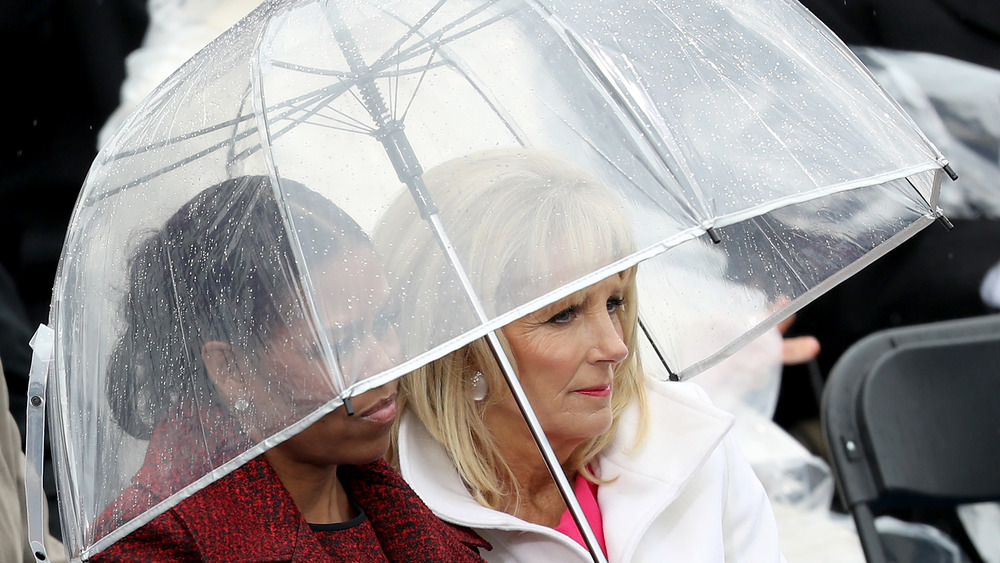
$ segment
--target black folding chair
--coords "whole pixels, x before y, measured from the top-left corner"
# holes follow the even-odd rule
[[[953,509],[960,504],[1000,500],[1000,314],[878,331],[853,345],[836,363],[826,383],[821,410],[822,424],[842,502],[852,513],[867,560],[871,563],[888,561],[873,520],[875,516],[902,510],[946,510],[958,529],[947,530],[972,561],[982,562]]]

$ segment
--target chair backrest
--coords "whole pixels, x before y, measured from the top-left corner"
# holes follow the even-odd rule
[[[1000,500],[1000,315],[882,330],[854,344],[836,363],[827,382],[822,401],[821,417],[841,498],[854,517],[868,562],[886,561],[872,518],[880,512],[903,508],[942,506]]]

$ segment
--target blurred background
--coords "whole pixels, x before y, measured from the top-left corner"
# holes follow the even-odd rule
[[[815,335],[823,347],[814,361],[784,368],[774,421],[816,455],[825,456],[817,415],[823,380],[843,351],[861,337],[883,328],[987,314],[998,310],[1000,286],[989,274],[1000,259],[1000,0],[804,0],[803,4],[842,37],[952,163],[961,179],[943,185],[942,206],[955,228],[934,225],[802,310],[786,335]],[[27,344],[37,324],[47,322],[50,294],[64,234],[78,192],[102,139],[106,139],[143,97],[180,64],[255,6],[254,0],[6,0],[0,4],[0,44],[8,54],[9,76],[5,94],[10,112],[0,146],[0,350],[15,419],[23,429],[30,350]],[[55,504],[51,504],[53,531],[59,535]]]

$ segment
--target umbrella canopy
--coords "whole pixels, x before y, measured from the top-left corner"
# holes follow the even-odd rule
[[[604,277],[637,264],[648,350],[661,358],[665,376],[690,377],[934,220],[944,159],[840,42],[794,0],[606,1],[602,0],[268,1],[186,63],[146,99],[96,157],[70,224],[53,298],[54,355],[49,377],[49,400],[66,542],[74,558],[88,557],[365,390],[385,383]],[[501,278],[471,264],[489,264],[476,244],[450,244],[446,234],[480,218],[447,219],[423,187],[422,170],[456,157],[496,147],[525,147],[560,155],[610,191],[609,216],[626,218],[631,244],[603,247],[598,236],[560,249],[561,267],[537,272],[516,256],[504,258]],[[244,258],[275,274],[255,291],[274,301],[253,326],[227,325],[225,337],[270,348],[275,327],[286,327],[282,341],[311,346],[316,374],[307,387],[292,381],[268,381],[267,391],[276,396],[251,434],[216,444],[219,423],[202,408],[210,389],[150,393],[120,377],[133,357],[177,357],[168,370],[187,381],[205,370],[204,345],[222,337],[189,330],[186,311],[216,308],[214,288],[243,284],[216,276],[211,265],[221,253]],[[339,279],[349,274],[380,284],[372,252],[331,250],[329,239],[363,241],[378,228],[383,252],[411,252],[406,239],[387,236],[383,213],[401,198],[440,235],[442,243],[424,261],[454,269],[454,285],[409,291],[402,296],[418,313],[395,317],[383,311],[378,291],[360,291]],[[105,510],[144,465],[151,433],[169,417],[182,418],[184,453],[158,464],[183,463],[155,506]],[[185,251],[156,273],[141,249],[179,213],[188,219],[207,196],[226,212],[196,230],[223,229],[240,247],[216,249],[197,243],[170,242]],[[394,353],[376,368],[349,358],[359,344],[339,318],[344,302],[392,325],[399,340]],[[170,280],[144,310],[129,296],[135,280],[156,280],[157,274]],[[273,205],[257,215],[239,214],[248,182],[259,184]],[[136,332],[136,317],[161,318],[172,330]],[[187,282],[187,266],[205,263],[204,288]],[[138,428],[121,416],[122,404],[141,409]]]

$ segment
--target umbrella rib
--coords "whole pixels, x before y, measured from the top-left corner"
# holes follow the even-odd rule
[[[406,107],[398,118],[401,121],[405,119],[416,97],[418,91],[430,69],[430,64],[438,52],[436,47],[430,54],[428,60],[428,64],[426,65],[421,73],[416,85],[414,87]],[[398,86],[398,80],[397,82],[397,88]]]
[[[411,74],[420,74],[420,78],[409,103],[407,105],[407,110],[411,106],[417,90],[428,72],[432,69],[449,65],[444,61],[434,62],[437,45],[426,63],[418,68],[400,69],[386,75],[399,77]],[[343,81],[336,90],[328,86],[283,102],[275,108],[279,107],[317,96],[323,95],[329,91],[333,90],[328,99],[335,98],[349,91],[358,103],[364,103],[351,89],[355,84],[354,80],[350,82]],[[327,105],[331,111],[344,117],[341,123],[345,126],[338,129],[348,132],[363,134],[370,134],[374,133],[374,128],[366,125],[361,121],[340,110],[334,109]],[[320,75],[345,77],[354,75],[340,71],[328,70],[304,66],[275,60],[272,65],[285,69]],[[382,71],[371,73],[372,79],[377,79],[383,76]],[[336,121],[334,118],[315,113],[319,117]],[[350,123],[357,124],[356,128],[347,127]],[[397,91],[399,82],[397,81]]]
[[[260,145],[249,147],[237,154],[233,155],[232,160],[235,161],[246,159],[261,149]],[[344,131],[349,133],[358,134],[369,134],[366,131],[358,129],[354,129],[346,127],[339,127],[317,124],[311,124],[321,128]],[[290,129],[295,127],[295,123],[273,134],[271,139],[277,139]]]
[[[457,25],[458,21],[451,25],[425,37],[424,40],[412,46],[407,51],[400,51],[400,56],[409,56],[414,57],[430,49],[437,49],[441,45],[453,42],[458,39],[482,29],[513,14],[517,10],[509,10],[474,26],[455,33],[455,34],[445,37],[442,36],[447,30]]]
[[[351,119],[348,120],[338,120],[332,117],[322,115],[317,112],[323,108],[318,108],[309,115],[321,118],[340,124],[343,126],[325,125],[318,123],[312,123],[305,121],[309,116],[295,119],[277,131],[271,134],[271,140],[280,138],[283,134],[296,127],[306,124],[329,129],[344,131],[349,133],[371,135],[374,131],[373,129],[365,126],[359,121],[336,110],[335,111]],[[239,153],[231,157],[233,161],[245,159],[262,148],[259,144],[256,146],[248,147]],[[279,117],[274,120],[275,123],[286,117]],[[350,123],[353,119],[354,124]]]
[[[292,70],[320,76],[333,76],[341,78],[343,82],[355,78],[355,74],[347,72],[306,66],[282,61],[272,61],[272,66],[288,70]],[[403,75],[413,74],[423,72],[425,68],[404,68],[397,66],[397,70],[389,71],[384,68],[377,70],[373,68],[371,75],[375,78],[383,78],[384,76]],[[436,62],[429,65],[431,69],[448,64],[443,62]],[[307,96],[319,91],[332,88],[328,86],[311,93],[302,95]],[[354,82],[347,82],[349,88]],[[398,57],[401,61],[404,57]]]
[[[419,31],[433,15],[437,13],[447,0],[441,0],[414,24],[410,25],[394,14],[389,15],[406,26],[410,29],[402,36],[369,66],[369,68],[389,67],[389,61],[395,52],[397,59],[419,55],[418,48],[426,49],[431,42],[450,41],[482,28],[485,25],[490,25],[497,19],[494,18],[457,34],[451,39],[439,39],[448,31],[478,14],[497,2],[497,0],[490,0],[473,10],[445,25],[433,33],[421,37],[421,41],[417,42],[404,51],[401,46],[410,38],[419,35]],[[501,14],[497,17],[506,17],[511,12]]]
[[[272,141],[277,139],[298,126],[304,123],[311,117],[317,116],[332,119],[317,113],[327,106],[321,104],[339,96],[339,94],[331,94],[324,100],[319,101],[321,106],[305,111],[304,115],[291,119],[288,114],[273,121],[276,122],[283,119],[288,119],[289,122],[279,129],[273,132],[270,137]],[[239,159],[243,159],[259,149],[259,147],[249,147],[236,156]],[[364,129],[360,128],[356,130],[345,128],[338,129],[351,132],[364,132]],[[304,108],[296,108],[295,109],[301,110]],[[374,132],[373,128],[370,132]]]
[[[159,142],[150,144],[104,157],[100,164],[107,164],[111,162],[175,144],[221,130],[241,123],[254,118],[254,114],[249,113],[187,133],[169,138]],[[283,102],[271,109],[275,110],[284,106],[288,106],[313,97],[324,95],[332,87],[325,87]],[[256,131],[256,126],[247,131]],[[220,147],[216,146],[212,150]]]
[[[430,18],[437,13],[447,0],[441,0],[433,7],[399,39],[381,56],[367,68],[372,79],[377,79],[389,66],[396,64],[397,71],[389,76],[401,77],[405,74],[420,73],[421,77],[408,102],[404,115],[412,104],[419,86],[430,69],[448,65],[444,62],[434,63],[434,56],[440,52],[440,45],[449,43],[493,24],[515,13],[516,9],[508,10],[482,22],[444,38],[444,34],[493,5],[498,0],[491,0],[451,22],[432,34],[423,36],[421,40],[404,51],[401,47],[404,42],[417,34]],[[281,61],[273,61],[272,65],[281,68],[314,74],[347,77],[356,74],[299,65]],[[425,52],[430,53],[427,63],[416,69],[399,70],[403,61],[415,57]],[[393,101],[399,101],[396,96]],[[394,102],[393,107],[399,107]]]
[[[447,0],[440,0],[437,4],[428,10],[414,25],[410,26],[408,32],[404,34],[377,59],[372,66],[378,66],[388,59],[391,53],[395,53],[396,83],[391,87],[392,93],[390,100],[390,115],[395,115],[394,107],[398,107],[400,76],[399,72],[403,58],[401,48],[407,40],[417,34],[418,30],[422,28],[433,15],[437,13]],[[433,54],[438,50],[434,48],[427,64],[421,72],[421,77],[411,96],[411,100],[403,114],[405,116],[418,88],[427,72],[429,65],[433,60]]]
[[[647,341],[656,354],[661,363],[667,371],[669,376],[669,381],[680,381],[679,377],[671,368],[660,348],[640,315],[638,323]]]
[[[247,114],[194,131],[177,136],[169,138],[159,142],[145,145],[137,148],[107,156],[100,161],[102,165],[124,158],[137,155],[142,153],[161,148],[223,129],[243,122],[253,118],[253,114]]]
[[[410,48],[405,57],[401,47],[403,42],[410,37],[415,36],[431,14],[439,9],[443,2],[429,12],[415,25],[411,27],[411,32],[394,44],[393,48],[396,52],[396,65],[398,69],[406,56],[414,58],[426,49],[429,53],[427,63],[419,70],[420,77],[410,96],[410,100],[398,119],[404,119],[415,99],[420,86],[430,69],[440,66],[454,66],[442,61],[436,64],[433,62],[436,55],[441,52],[441,46],[484,28],[512,14],[516,10],[510,10],[446,38],[442,38],[443,34],[493,4],[494,0],[469,13],[432,34],[422,38],[422,40]],[[397,81],[393,90],[392,102],[398,102],[398,91],[400,72],[396,72]],[[370,68],[387,65],[388,52],[377,60]],[[398,107],[398,103],[394,103],[394,107]]]
[[[401,82],[398,73],[401,68],[401,61],[397,60],[395,70],[395,80],[391,74],[387,78],[389,93],[389,98],[388,102],[390,115],[396,116],[395,108],[398,107],[399,93]],[[421,73],[421,78],[418,82],[418,87],[424,73],[425,71]]]
[[[323,76],[336,76],[345,79],[352,78],[352,73],[338,70],[325,69],[297,64],[284,61],[272,60],[271,64],[273,67]]]
[[[296,108],[301,110],[305,113],[302,117],[298,118],[291,123],[288,127],[293,127],[303,122],[310,117],[316,117],[331,121],[345,125],[343,130],[353,132],[371,134],[375,130],[365,125],[362,121],[340,110],[330,107],[330,102],[340,96],[340,92],[330,94],[326,97],[317,101],[315,107],[307,111],[303,108]],[[336,115],[342,116],[344,119],[337,119],[337,117],[324,115],[320,113],[324,108],[329,110]],[[362,103],[352,91],[348,90],[359,103]],[[350,129],[345,126],[354,125],[356,129]],[[286,118],[287,114],[280,119]]]
[[[599,156],[604,160],[604,162],[620,173],[622,177],[628,178],[632,185],[638,187],[638,185],[631,179],[632,175],[628,173],[603,150],[594,143],[592,139],[581,135],[579,139],[592,149]],[[663,189],[665,193],[671,193],[670,186],[665,185],[659,173],[653,169],[648,158],[643,157],[640,153],[633,151],[629,151],[636,160],[649,174],[652,180],[658,183]],[[646,196],[648,202],[656,207],[667,211],[662,204],[649,196],[649,192],[643,189],[639,189],[638,192]],[[560,121],[570,129],[575,131],[575,128],[565,118],[560,116]],[[553,111],[553,113],[559,115],[546,101],[545,107]],[[675,177],[672,173],[670,177]]]
[[[411,25],[407,24],[408,31],[405,33],[379,57],[369,67],[376,67],[384,65],[393,52],[398,55],[402,53],[401,47],[408,39],[418,34],[418,30],[424,26],[431,17],[437,13],[447,0],[440,0],[437,4],[431,7],[415,24]],[[400,20],[392,14],[389,15],[395,19]]]
[[[808,169],[781,138],[761,117],[747,98],[731,79],[713,62],[711,65],[726,86],[728,90],[738,97],[741,103],[750,110],[750,114],[756,116],[757,122],[770,134],[771,138],[775,140],[786,150],[786,154],[793,156],[793,161],[805,176],[813,180],[813,176]],[[688,38],[688,44],[697,45],[701,43],[697,36],[675,25],[676,29]],[[710,61],[714,60],[698,48],[700,58],[688,57],[693,60],[700,60]],[[842,86],[840,92],[853,98]],[[690,66],[700,75],[696,65]]]
[[[318,106],[308,115],[342,125],[342,127],[333,127],[333,128],[348,132],[371,135],[375,130],[359,119],[341,110],[333,108],[329,102],[346,92],[350,93],[357,102],[362,103],[350,89],[348,85],[348,89],[329,94],[326,99],[322,99],[317,101]],[[334,115],[325,115],[319,112],[326,108]],[[280,116],[273,121],[278,121],[287,117],[291,113],[288,113],[283,116]],[[296,124],[303,123],[300,119]]]
[[[352,90],[347,91],[353,99],[363,108],[367,107],[364,100],[362,95],[358,91]],[[377,132],[377,128],[373,126],[369,128],[373,134]]]
[[[665,153],[661,146],[668,140],[656,132],[654,127],[637,111],[632,108],[642,106],[631,102],[628,92],[616,86],[612,79],[605,73],[597,59],[578,37],[567,29],[563,36],[571,49],[580,59],[593,77],[603,88],[613,106],[618,108],[635,128],[647,146],[664,166],[674,179],[681,185],[685,176],[676,169],[682,164],[669,157],[669,153]],[[694,217],[701,216],[685,201],[677,198],[677,203],[683,206],[690,215]],[[689,184],[689,191],[693,194],[699,193]],[[653,178],[658,178],[658,174],[653,174]],[[556,17],[549,12],[550,17]]]
[[[318,113],[317,117],[331,123],[330,124],[320,123],[307,123],[310,125],[332,130],[337,130],[349,133],[368,135],[373,135],[373,129],[362,124],[356,123],[357,120],[349,116],[350,119],[337,119],[336,117],[320,115]],[[338,110],[336,113],[343,113]]]
[[[231,138],[221,141],[165,167],[98,195],[91,196],[87,201],[95,202],[132,188],[147,181],[198,159],[256,133],[259,129],[255,126]],[[212,126],[135,149],[116,154],[101,162],[106,163],[178,143],[228,127],[237,125],[252,118],[253,114],[247,114]],[[358,120],[334,109],[349,119],[342,122],[344,126],[339,129],[347,132],[361,134],[371,134],[374,130]],[[288,107],[294,100],[289,100],[275,106],[274,109],[287,107],[286,112],[276,117],[276,121],[288,118],[290,114],[302,109],[301,107]],[[242,160],[257,151],[260,147],[250,147],[231,157],[235,160]],[[277,138],[296,125],[302,123],[305,118],[298,118],[273,136]],[[325,93],[330,88],[324,88],[295,99],[302,100]],[[334,121],[331,117],[318,114],[319,108],[308,113]],[[342,92],[327,93],[327,100],[338,97]],[[349,127],[351,119],[357,124],[356,128]]]
[[[162,168],[156,171],[139,177],[127,183],[99,194],[91,195],[87,200],[88,205],[97,202],[146,182],[158,176],[201,158],[236,141],[241,140],[252,134],[256,133],[258,128],[254,127],[238,135],[233,139],[227,139],[210,146],[209,147]]]
[[[271,136],[274,140],[286,132],[289,128],[293,128],[298,126],[309,125],[320,128],[330,130],[341,131],[353,134],[372,136],[374,132],[369,128],[351,127],[349,123],[345,123],[331,118],[325,118],[334,124],[326,124],[313,122],[301,123],[292,123]],[[256,151],[256,148],[246,150]]]
[[[484,21],[444,38],[445,33],[497,2],[493,0],[475,10],[432,33],[422,37],[422,40],[404,50],[397,47],[393,50],[389,50],[369,66],[369,70],[382,69],[391,65],[390,59],[390,53],[395,52],[397,61],[415,57],[430,50],[438,50],[440,46],[454,41],[491,25],[515,13],[518,9],[510,9]],[[390,15],[400,21],[398,17]]]
[[[465,79],[467,84],[473,88],[480,97],[503,123],[506,128],[520,145],[524,146],[524,136],[516,130],[513,121],[509,119],[507,114],[498,103],[486,93],[475,80],[471,80],[467,71],[453,62],[451,68]]]

